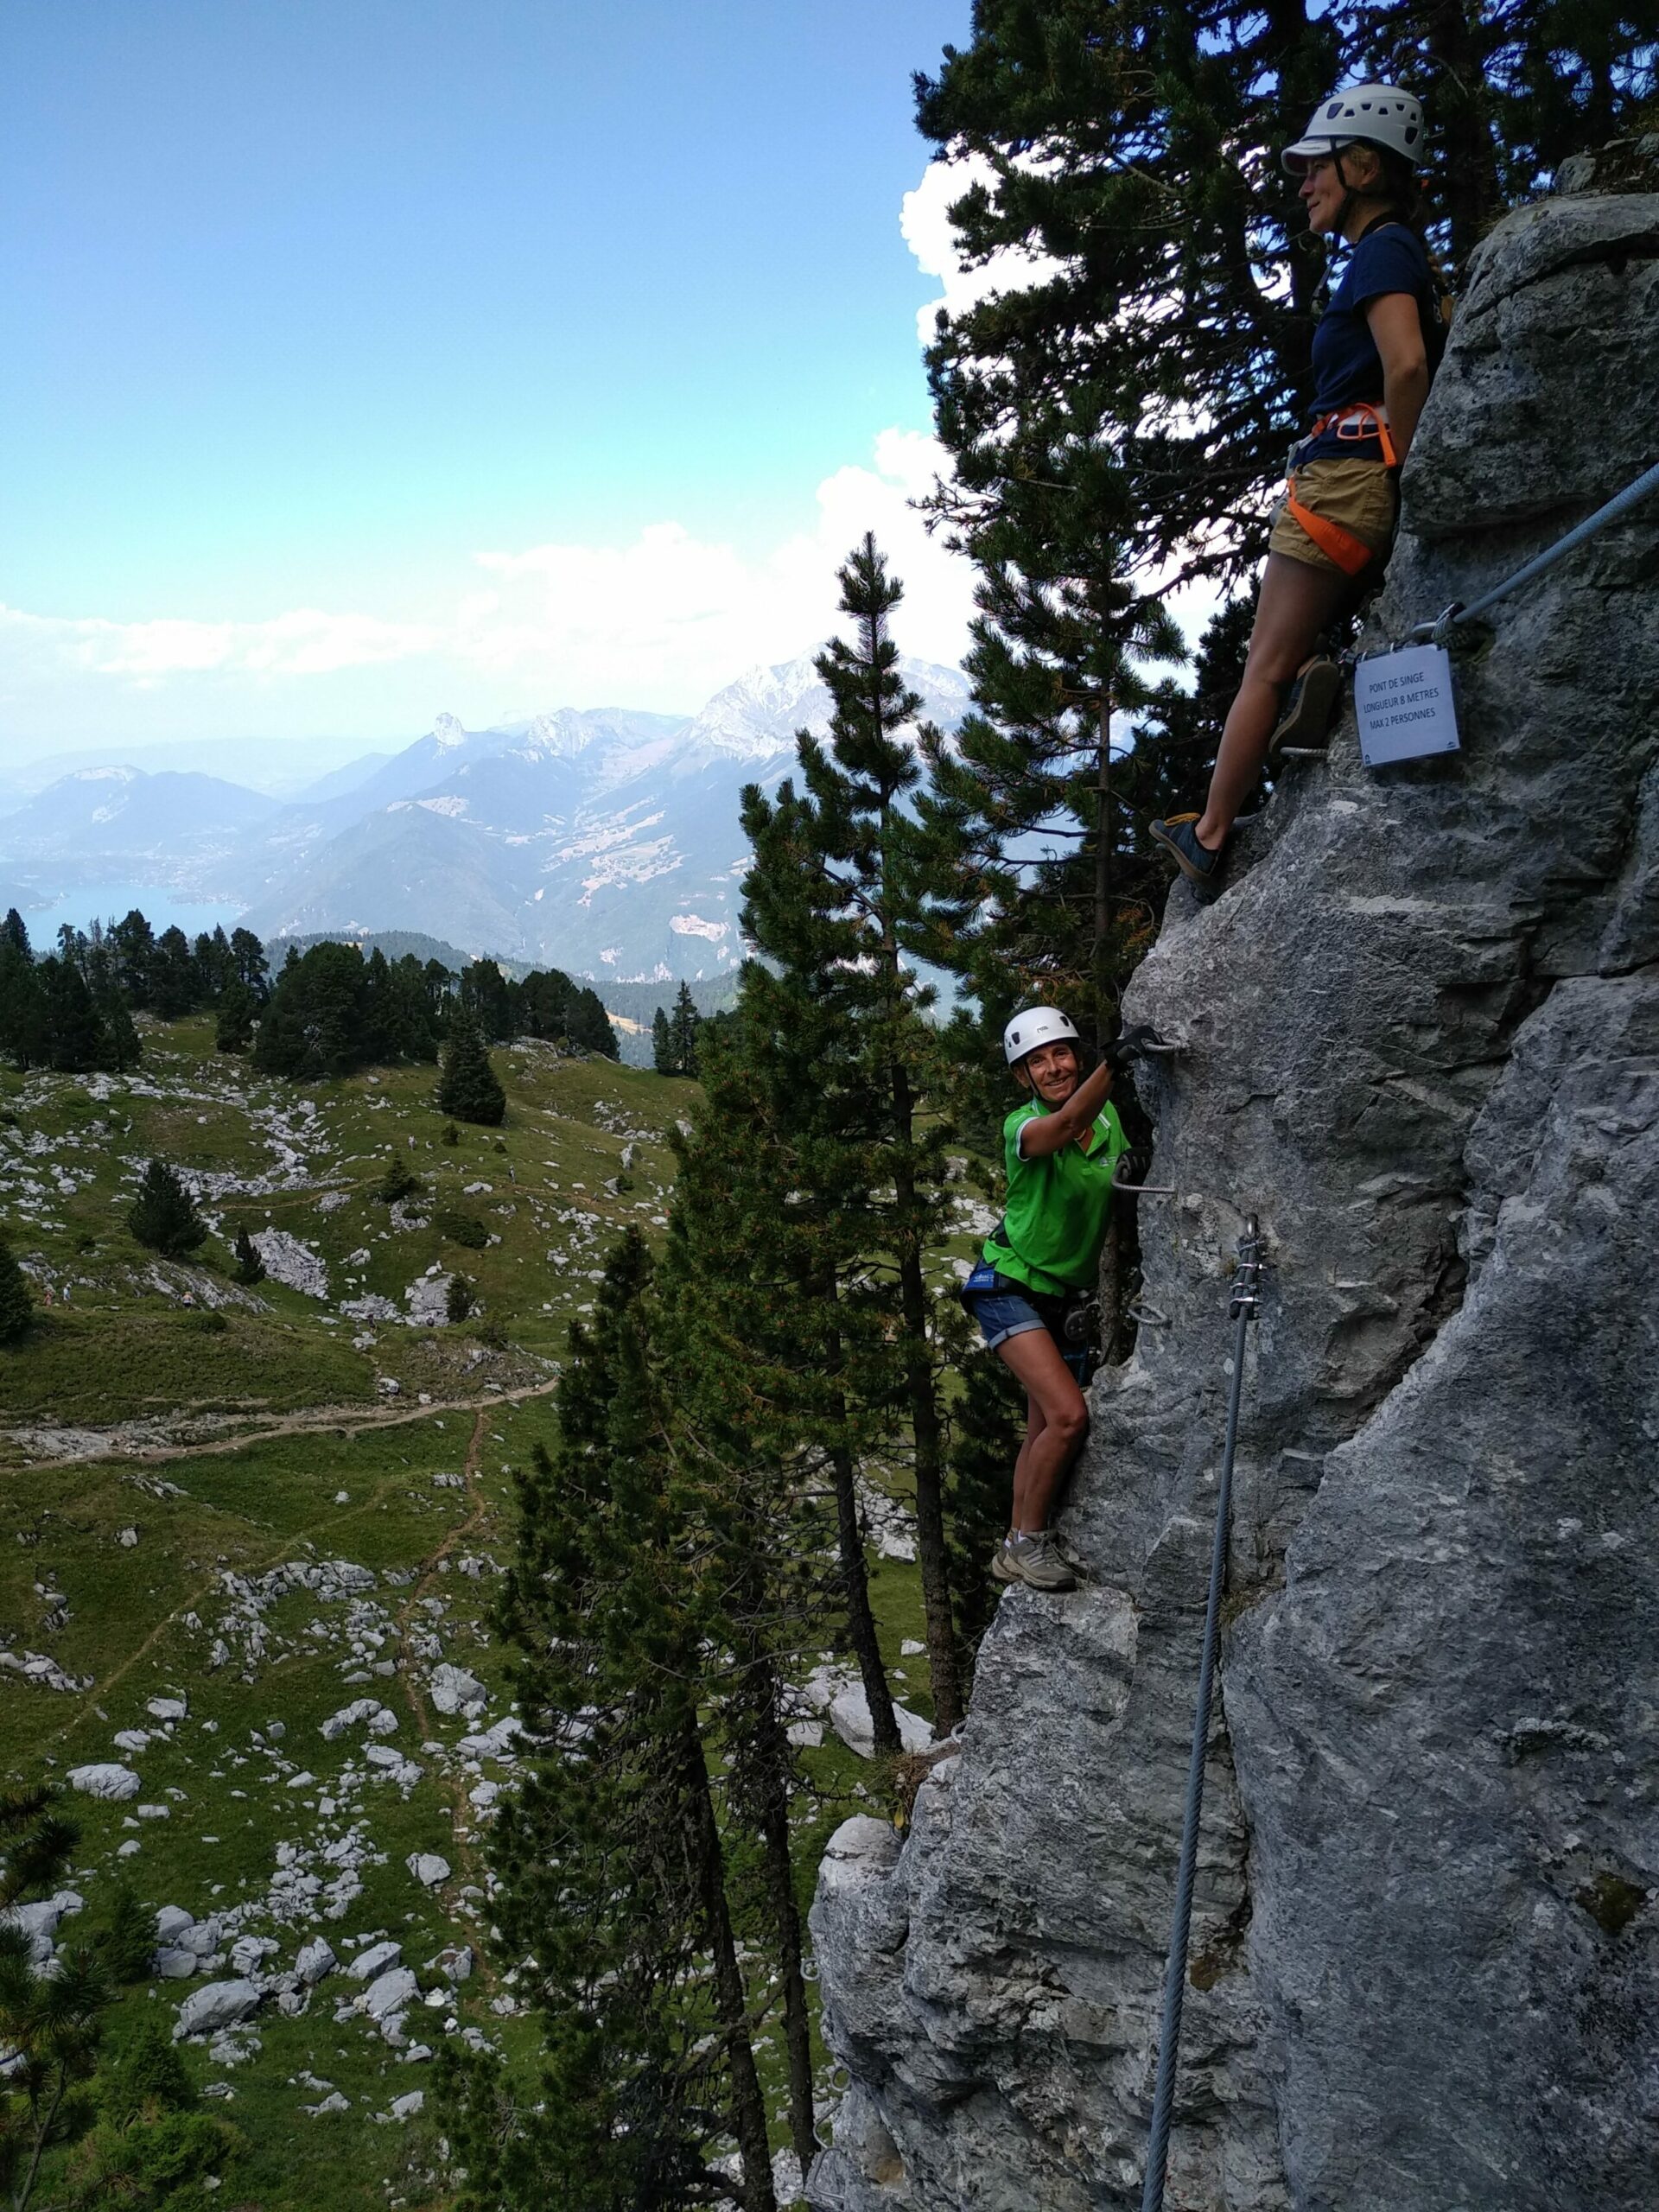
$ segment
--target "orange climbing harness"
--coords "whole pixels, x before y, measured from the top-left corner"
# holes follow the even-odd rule
[[[1294,465],[1287,477],[1287,510],[1313,543],[1350,578],[1363,575],[1377,556],[1377,550],[1332,519],[1318,514],[1298,498]],[[1384,467],[1392,471],[1400,465],[1385,409],[1380,404],[1357,402],[1317,418],[1302,446],[1333,428],[1338,441],[1357,441],[1375,436],[1380,442]]]

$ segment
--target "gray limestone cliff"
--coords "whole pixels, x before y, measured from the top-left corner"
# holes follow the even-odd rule
[[[1328,761],[1288,771],[1207,912],[1179,887],[1126,1012],[1190,1044],[1141,1083],[1158,1133],[1152,1179],[1180,1193],[1140,1210],[1149,1319],[1131,1361],[1096,1382],[1091,1438],[1062,1524],[1093,1568],[1077,1595],[1008,1594],[985,1642],[963,1746],[923,1786],[907,1840],[871,1820],[847,1824],[825,1863],[814,1914],[828,2037],[851,2082],[809,2191],[817,2212],[1083,2212],[1139,2205],[1230,1352],[1226,1273],[1246,1211],[1260,1215],[1272,1262],[1248,1355],[1217,1713],[1212,1734],[1167,2202],[1183,2212],[1620,2212],[1659,2202],[1659,500],[1650,501],[1458,638],[1461,755],[1367,772],[1345,721]],[[1503,577],[1659,458],[1659,195],[1599,192],[1592,188],[1512,213],[1481,249],[1405,479],[1404,525],[1372,634],[1394,636]]]

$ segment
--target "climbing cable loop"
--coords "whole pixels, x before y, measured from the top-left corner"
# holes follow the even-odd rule
[[[1173,2101],[1179,2042],[1205,1760],[1230,1520],[1231,1484],[1236,1446],[1247,1329],[1255,1316],[1262,1266],[1261,1239],[1256,1217],[1251,1215],[1239,1243],[1228,1314],[1235,1325],[1224,1447],[1219,1483],[1199,1675],[1169,1952],[1166,1974],[1152,2120],[1141,2212],[1162,2212]]]

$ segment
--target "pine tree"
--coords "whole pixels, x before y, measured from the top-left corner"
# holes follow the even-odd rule
[[[42,1065],[49,1055],[50,1038],[47,1003],[40,970],[29,950],[25,932],[21,948],[10,931],[0,931],[0,1052],[23,1071]]]
[[[652,1056],[654,1071],[658,1074],[671,1076],[679,1072],[674,1052],[674,1043],[668,1015],[660,1005],[655,1011],[652,1026]]]
[[[18,1344],[29,1328],[35,1314],[27,1279],[7,1241],[0,1236],[0,1346]]]
[[[691,2203],[711,2193],[708,2156],[722,2134],[737,2139],[745,2212],[774,2212],[766,2126],[728,1883],[729,1867],[703,1730],[711,1669],[697,1486],[682,1484],[666,1443],[659,1372],[651,1348],[649,1255],[632,1232],[608,1263],[592,1329],[575,1327],[560,1400],[557,1453],[537,1450],[520,1482],[518,1548],[504,1598],[503,1620],[520,1654],[517,1689],[528,1726],[547,1750],[495,1830],[496,1915],[508,1953],[531,1956],[542,2028],[541,2094],[507,2105],[499,2071],[466,2058],[441,2060],[437,2080],[447,2126],[468,2170],[470,2201],[496,2208],[567,2203],[595,2212]]]
[[[613,1026],[597,994],[588,987],[574,989],[568,1016],[569,1040],[575,1049],[594,1052],[615,1061],[620,1056]]]
[[[39,962],[35,972],[42,986],[50,1065],[60,1071],[82,1072],[110,1065],[113,1057],[111,1037],[75,957],[63,954]]]
[[[191,1012],[202,1003],[205,995],[204,983],[185,933],[175,925],[162,932],[155,944],[150,968],[150,1001],[153,1012],[162,1020],[175,1020]]]
[[[49,1970],[35,1967],[28,1930],[10,1922],[11,1908],[53,1895],[69,1869],[80,1832],[58,1813],[52,1791],[31,1789],[0,1798],[0,2044],[10,2062],[0,2082],[0,2188],[13,2212],[28,2212],[41,2180],[44,2155],[85,2135],[95,2112],[86,2088],[97,2072],[105,2017],[114,1994],[108,1967],[90,1945],[64,1945]]]
[[[695,1079],[698,1072],[698,1050],[697,1037],[701,1017],[693,1000],[689,983],[682,980],[671,1021],[672,1046],[677,1074]]]
[[[151,926],[143,913],[135,908],[110,929],[109,938],[118,987],[130,1008],[146,1010],[150,1005],[151,971],[155,956],[155,938]]]
[[[124,998],[114,989],[97,1002],[107,1041],[104,1065],[113,1071],[124,1073],[140,1064],[143,1055],[142,1045],[134,1020]]]
[[[745,887],[744,930],[776,976],[752,963],[744,974],[742,1005],[752,1035],[815,1036],[816,1052],[773,1103],[806,1135],[824,1176],[822,1204],[859,1222],[862,1258],[848,1301],[879,1313],[892,1349],[884,1392],[902,1421],[915,1486],[918,1559],[935,1715],[942,1732],[955,1728],[963,1712],[943,1523],[945,1432],[940,1358],[925,1269],[929,1248],[942,1239],[946,1207],[944,1126],[923,1113],[923,1091],[938,1063],[925,1014],[933,997],[908,963],[933,947],[939,928],[931,904],[956,847],[931,815],[918,817],[906,804],[921,775],[914,750],[903,741],[922,703],[900,679],[887,620],[903,594],[869,536],[842,569],[842,606],[855,623],[855,644],[835,640],[816,663],[835,702],[829,748],[803,732],[798,743],[804,790],[787,779],[771,802],[753,785],[744,791],[743,822],[755,855]]]
[[[234,1274],[236,1281],[245,1287],[251,1287],[264,1279],[267,1271],[264,1260],[247,1228],[244,1225],[238,1228],[233,1243]]]
[[[476,1289],[467,1277],[457,1270],[450,1275],[446,1292],[446,1319],[452,1325],[464,1322],[474,1311],[476,1302]]]
[[[262,1005],[269,995],[269,962],[261,941],[251,932],[239,926],[231,932],[230,947],[234,979],[251,995],[257,1005]]]
[[[206,1240],[207,1230],[175,1170],[160,1159],[151,1159],[145,1171],[137,1201],[128,1214],[128,1226],[137,1241],[170,1258],[180,1258],[198,1248]]]
[[[490,1042],[505,1042],[516,1033],[512,1000],[513,988],[496,962],[481,958],[472,963],[461,976],[458,995],[460,1003],[473,1018],[483,1037]]]
[[[438,1109],[456,1120],[484,1126],[499,1126],[505,1118],[505,1096],[474,1019],[459,1006],[451,1015],[448,1034],[441,1056],[439,1080],[435,1095]]]
[[[891,1366],[885,1313],[852,1287],[862,1274],[868,1224],[857,1205],[858,1151],[826,1140],[820,1119],[802,1107],[819,1054],[832,1050],[836,1020],[797,998],[785,1007],[782,989],[758,969],[746,971],[736,1016],[710,1029],[704,1056],[702,1096],[691,1109],[690,1135],[673,1138],[678,1162],[671,1217],[669,1267],[679,1291],[680,1329],[696,1340],[681,1365],[705,1390],[724,1389],[747,1409],[744,1454],[756,1465],[787,1464],[804,1497],[827,1491],[833,1510],[838,1572],[832,1599],[866,1696],[877,1754],[893,1758],[902,1748],[870,1597],[857,1489],[858,1469],[883,1440]]]
[[[251,990],[239,981],[231,981],[220,995],[216,1011],[215,1046],[219,1052],[236,1054],[245,1052],[251,1044],[256,1020],[256,1006]]]

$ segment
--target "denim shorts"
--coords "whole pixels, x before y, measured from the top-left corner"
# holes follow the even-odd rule
[[[1046,1325],[1029,1300],[1012,1289],[976,1295],[972,1308],[988,1347],[994,1350],[1010,1337],[1033,1330],[1046,1331]]]

